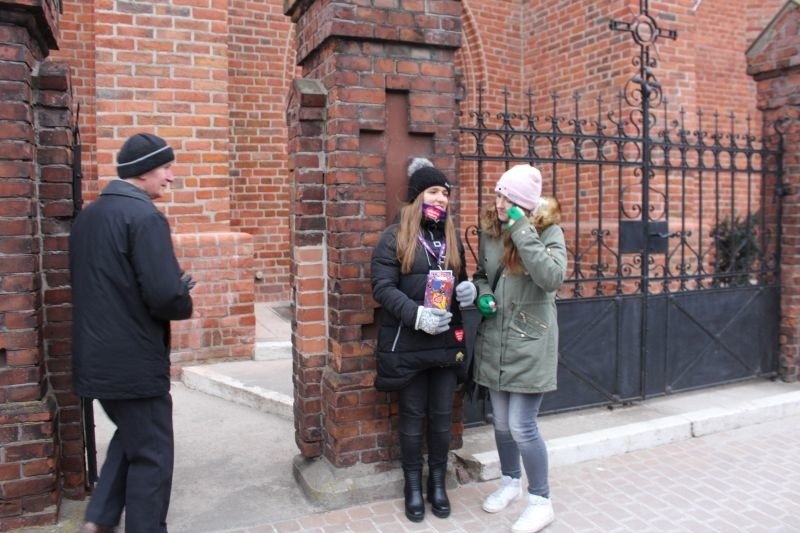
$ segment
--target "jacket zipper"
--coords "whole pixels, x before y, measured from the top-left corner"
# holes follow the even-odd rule
[[[529,322],[528,318],[530,318],[530,322],[536,324],[544,330],[548,330],[548,325],[533,315],[529,315],[523,312],[520,312],[519,315],[523,322],[527,324]]]
[[[498,371],[498,390],[502,390],[503,377],[504,371],[503,372],[506,347],[506,336],[503,332],[505,331],[505,325],[502,321],[503,315],[498,312],[501,317],[500,353]],[[513,317],[515,304],[512,301],[510,305],[511,311],[509,316]],[[505,298],[505,292],[503,291],[504,300]]]
[[[401,323],[398,327],[396,335],[392,345],[391,352],[394,352],[396,348],[397,343],[399,339],[400,332],[401,332],[402,325]]]

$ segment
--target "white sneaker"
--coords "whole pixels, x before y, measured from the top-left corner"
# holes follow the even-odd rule
[[[483,510],[489,513],[496,513],[504,509],[513,501],[520,497],[522,493],[521,486],[521,479],[517,478],[512,478],[503,474],[500,487],[487,497],[483,502],[482,506]]]
[[[529,494],[529,498],[528,505],[522,514],[512,526],[512,533],[534,533],[541,530],[554,521],[554,513],[551,500],[540,496]]]

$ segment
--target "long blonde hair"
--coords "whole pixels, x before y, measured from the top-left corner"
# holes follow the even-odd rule
[[[400,211],[399,226],[396,239],[396,248],[397,258],[401,265],[401,274],[408,274],[412,269],[416,253],[417,239],[421,229],[422,217],[423,194],[419,194],[413,202],[402,207]],[[449,214],[445,219],[444,234],[447,245],[443,268],[459,272],[462,266],[461,258],[458,244],[458,239],[454,224]]]

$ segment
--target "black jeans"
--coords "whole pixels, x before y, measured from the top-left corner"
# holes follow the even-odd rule
[[[174,449],[171,395],[167,394],[160,397],[125,400],[100,400],[102,407],[117,428],[111,440],[98,482],[92,493],[86,513],[86,520],[105,526],[116,526],[125,508],[125,533],[165,533],[173,473]]]
[[[457,375],[454,367],[439,367],[426,370],[414,377],[408,385],[399,391],[399,427],[403,470],[422,470],[422,444],[426,419],[427,425],[428,463],[430,468],[446,465],[449,448],[454,393],[457,385]]]

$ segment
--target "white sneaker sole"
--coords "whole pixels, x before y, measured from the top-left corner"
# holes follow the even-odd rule
[[[493,514],[501,511],[505,509],[512,503],[517,500],[521,497],[522,493],[520,493],[509,501],[506,505],[497,507],[493,507],[488,505],[486,501],[483,501],[482,508],[485,512]]]
[[[536,533],[542,530],[554,522],[554,513],[548,519],[544,520],[540,523],[535,525],[532,527],[519,527],[514,524],[511,529],[512,533]]]

